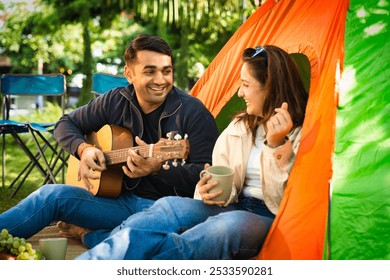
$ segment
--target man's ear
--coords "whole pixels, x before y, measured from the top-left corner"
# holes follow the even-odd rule
[[[129,66],[125,65],[124,68],[124,74],[129,83],[132,84],[132,78],[133,74],[132,71]]]

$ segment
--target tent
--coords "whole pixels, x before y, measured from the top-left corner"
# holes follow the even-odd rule
[[[268,0],[241,26],[221,50],[189,93],[200,99],[214,115],[221,130],[231,120],[230,114],[243,106],[235,94],[240,84],[241,53],[246,48],[261,45],[276,45],[284,49],[295,58],[309,89],[309,99],[300,148],[277,215],[258,258],[265,259],[390,259],[390,171],[389,70],[389,2],[382,0],[374,1],[352,0],[279,0]]]

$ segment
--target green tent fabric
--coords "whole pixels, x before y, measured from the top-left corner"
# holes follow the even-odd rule
[[[261,259],[390,259],[390,106],[389,64],[390,60],[389,37],[389,0],[372,1],[354,0],[268,0],[240,27],[216,57],[193,88],[190,93],[203,101],[216,118],[221,131],[231,119],[231,114],[244,106],[241,100],[234,95],[239,86],[239,74],[240,56],[244,48],[258,45],[275,44],[292,54],[304,54],[310,63],[310,70],[302,74],[310,84],[310,94],[299,152],[289,179],[279,211],[259,255]],[[305,62],[298,57],[294,57],[300,66],[300,70],[306,69]]]
[[[336,259],[390,259],[390,20],[389,13],[390,5],[389,1],[373,1],[351,0],[346,23],[345,50],[344,65],[340,83],[339,107],[337,111],[335,152],[333,162],[333,176],[331,184],[331,205],[329,229],[329,254],[325,258]]]

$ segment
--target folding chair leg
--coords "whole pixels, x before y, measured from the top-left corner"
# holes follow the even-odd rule
[[[19,172],[18,176],[14,179],[9,187],[13,187],[19,180],[19,183],[11,197],[14,197],[17,192],[23,184],[28,176],[31,172],[34,166],[36,166],[41,174],[44,175],[46,174],[45,170],[39,162],[40,155],[37,152],[34,156],[27,146],[14,129],[9,129],[8,132],[14,139],[28,157],[30,160],[21,172]],[[2,139],[3,140],[2,147],[2,183],[5,187],[5,177],[6,153],[6,149],[5,138],[6,136],[3,132]]]
[[[63,171],[62,178],[62,182],[66,181],[65,180],[65,168],[67,164],[67,160],[68,156],[65,156],[65,151],[61,148],[57,142],[54,147],[50,142],[54,139],[53,135],[48,141],[44,136],[39,130],[35,130],[29,125],[29,129],[32,135],[38,150],[41,154],[45,163],[46,167],[48,171],[48,175],[46,176],[45,183],[48,182],[48,177],[51,178],[53,183],[56,183],[56,176],[61,170]],[[48,147],[53,153],[49,163],[46,158],[43,154]],[[53,172],[58,162],[60,160],[60,167],[57,171]],[[39,143],[37,135],[44,143],[43,148]]]
[[[63,162],[59,168],[55,169],[55,167],[57,163],[60,158],[60,156],[58,155],[53,159],[51,160],[50,167],[54,176],[56,177],[60,170],[61,172],[62,168]],[[48,173],[47,175],[44,182],[45,184],[50,182],[50,176]],[[62,182],[64,182],[63,180]]]
[[[51,167],[48,162],[44,154],[44,151],[48,145],[51,147],[49,144],[50,143],[44,143],[47,145],[42,148],[41,147],[39,143],[33,130],[29,127],[30,133],[33,137],[33,139],[35,143],[41,158],[42,158],[43,161],[46,168],[46,171],[50,177],[54,184],[56,181],[55,177],[52,172]],[[40,135],[42,139],[46,142],[46,139],[44,139],[43,135]]]
[[[46,173],[44,169],[37,159],[31,152],[26,145],[14,130],[11,133],[16,141],[17,141],[26,154],[38,169],[41,173],[44,177]]]
[[[9,187],[10,188],[12,188],[15,183],[17,182],[24,172],[26,172],[26,174],[24,175],[19,183],[15,189],[11,196],[11,198],[13,198],[22,186],[27,178],[29,174],[30,174],[34,167],[33,163],[31,162],[29,162],[23,170],[14,180]],[[26,171],[27,169],[27,173]]]
[[[6,162],[5,155],[5,134],[2,134],[2,186],[4,189],[5,185],[5,166]]]
[[[70,156],[61,148],[57,142],[53,143],[54,138],[52,134],[48,140],[39,130],[36,130],[28,124],[26,124],[31,136],[38,151],[34,155],[29,149],[26,144],[15,130],[9,130],[9,132],[17,143],[23,150],[30,160],[28,163],[12,182],[10,187],[16,187],[11,197],[14,197],[31,173],[35,166],[43,176],[43,183],[57,183],[56,177],[62,170],[62,182],[65,182],[65,170],[67,163],[67,158]],[[5,185],[5,145],[5,134],[2,134],[3,141],[2,145],[3,149],[2,168],[3,172],[2,177],[2,184]],[[48,148],[52,154],[49,160],[45,152]],[[50,133],[50,131],[44,131]]]
[[[65,154],[65,151],[61,148],[59,149],[61,149],[56,157],[55,161],[52,166],[53,166],[53,170],[56,165],[59,159],[60,160],[61,160],[60,166],[54,171],[54,175],[57,176],[59,172],[62,172],[62,183],[66,182],[65,181],[65,173],[67,165],[68,160],[69,158],[69,154]]]
[[[29,157],[31,160],[18,175],[12,182],[9,186],[9,188],[13,188],[17,181],[18,183],[18,180],[19,182],[11,196],[11,198],[13,198],[22,186],[27,178],[30,174],[34,167],[37,167],[39,171],[40,171],[42,175],[46,174],[43,168],[38,161],[41,156],[39,153],[32,155],[32,153],[28,151],[27,153]],[[22,146],[26,146],[25,145],[20,138],[16,141]],[[20,181],[19,180],[21,177]]]
[[[12,182],[8,187],[11,188],[18,182],[19,178],[23,177],[23,183],[25,180],[28,176],[34,167],[33,162],[30,161],[18,175]],[[25,174],[24,177],[23,174],[24,174]],[[20,182],[19,186],[21,184]]]
[[[16,182],[22,177],[14,191],[12,195],[11,194],[11,198],[13,198],[22,186],[30,173],[33,170],[34,166],[33,162],[30,161],[20,173],[14,180],[8,188],[12,188]],[[54,176],[58,176],[56,175],[61,171],[63,171],[62,180],[62,182],[65,182],[65,169],[69,156],[68,154],[65,158],[59,155],[57,155],[53,161],[51,163],[51,170],[53,170],[57,164],[57,162],[61,159],[62,163],[61,164],[53,173]],[[49,174],[46,174],[46,176],[43,182],[43,184],[53,183],[55,182],[52,182]],[[62,148],[59,153],[65,153],[65,152]],[[41,154],[37,154],[36,157],[38,160]],[[23,178],[22,176],[24,173]]]

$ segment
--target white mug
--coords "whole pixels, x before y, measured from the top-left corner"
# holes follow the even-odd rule
[[[208,180],[208,184],[209,183],[216,181],[219,183],[214,187],[208,192],[211,193],[221,190],[224,192],[211,200],[216,201],[228,201],[229,197],[230,197],[231,191],[233,185],[233,181],[234,173],[232,169],[226,166],[212,166],[204,170],[202,170],[200,174],[201,179],[205,174],[209,174],[212,177]]]
[[[67,249],[67,238],[44,238],[39,240],[39,249],[43,256],[48,260],[65,260],[66,253]]]

